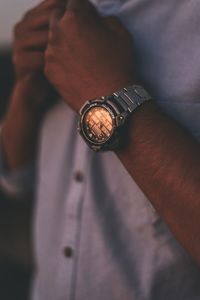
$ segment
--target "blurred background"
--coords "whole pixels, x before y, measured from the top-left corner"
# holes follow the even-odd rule
[[[31,249],[31,229],[32,203],[32,199],[25,199],[18,201],[8,198],[0,189],[0,299],[5,300],[26,300],[28,299],[33,263]],[[26,10],[38,2],[37,0],[0,0],[0,117],[2,122],[4,115],[8,105],[10,96],[15,78],[11,56],[12,30],[14,25]]]

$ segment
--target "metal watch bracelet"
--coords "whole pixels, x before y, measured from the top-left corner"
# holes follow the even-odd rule
[[[147,101],[152,100],[152,98],[145,89],[141,86],[137,85],[134,85],[127,88],[124,88],[117,92],[113,93],[113,97],[122,108],[122,110],[128,114],[132,113],[135,109],[143,103]]]

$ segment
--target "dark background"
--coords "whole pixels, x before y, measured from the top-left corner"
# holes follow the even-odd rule
[[[32,204],[33,206],[32,199],[15,200],[8,197],[0,189],[0,300],[26,300],[28,299],[32,270],[33,261],[32,263],[31,242],[31,228]],[[9,48],[5,48],[0,51],[0,120],[1,124],[8,105],[14,82],[14,72],[11,57],[11,53]]]

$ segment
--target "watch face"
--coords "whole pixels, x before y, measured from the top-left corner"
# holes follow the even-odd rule
[[[88,139],[92,142],[102,144],[100,143],[104,143],[108,140],[109,140],[112,135],[114,126],[113,116],[111,112],[106,108],[102,106],[96,106],[91,108],[90,108],[88,112],[86,112],[86,113],[83,120],[84,127],[84,131]]]

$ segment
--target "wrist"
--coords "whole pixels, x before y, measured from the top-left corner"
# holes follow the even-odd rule
[[[152,99],[148,92],[140,85],[133,84],[133,85],[126,87],[114,92],[113,94],[87,101],[81,109],[78,127],[78,130],[85,141],[94,151],[106,151],[124,148],[128,142],[128,126],[131,116],[136,114],[137,110]]]
[[[135,84],[138,84],[138,82],[135,77],[128,75],[130,76],[123,76],[117,77],[115,78],[111,77],[106,80],[104,78],[103,84],[98,84],[95,86],[94,84],[91,88],[91,95],[93,95],[93,97],[90,96],[90,98],[86,97],[85,98],[86,101],[89,100],[93,99],[97,97],[106,96],[110,95],[122,89]]]
[[[94,82],[89,82],[89,84],[84,86],[78,86],[80,87],[72,92],[74,93],[69,95],[66,91],[65,93],[65,88],[63,88],[63,93],[61,90],[60,93],[65,101],[77,112],[79,112],[82,106],[89,100],[95,99],[99,97],[106,96],[110,95],[119,90],[132,85],[137,84],[138,84],[138,80],[133,76],[132,75],[128,75],[126,76],[121,76],[113,78],[113,76],[108,78],[106,77],[100,79],[102,80],[98,80]]]
[[[13,101],[18,104],[17,105],[25,110],[29,111],[33,113],[39,112],[43,107],[50,93],[50,86],[49,84],[43,75],[34,75],[30,74],[25,76],[24,76],[19,79],[16,80],[15,87],[13,93]]]

